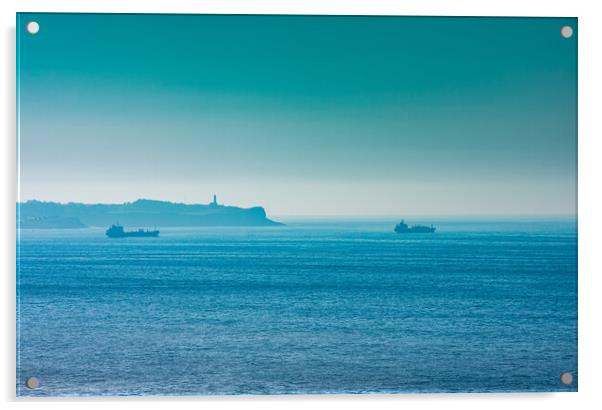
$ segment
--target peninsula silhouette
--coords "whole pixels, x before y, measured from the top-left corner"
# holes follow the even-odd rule
[[[139,199],[135,201],[118,204],[104,204],[62,203],[31,200],[17,204],[17,219],[20,228],[44,228],[55,229],[66,228],[105,227],[117,223],[123,226],[160,226],[164,227],[205,226],[275,226],[284,224],[268,219],[264,208],[259,206],[247,208],[218,204],[215,194],[212,202],[208,204],[188,204],[146,199]]]

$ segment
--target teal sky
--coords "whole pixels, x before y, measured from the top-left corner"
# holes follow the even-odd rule
[[[246,16],[55,14],[19,14],[18,18],[20,118],[20,199],[93,202],[123,202],[141,198],[207,203],[215,192],[220,202],[242,206],[263,205],[270,215],[449,215],[576,214],[577,106],[577,20],[573,18],[454,18],[414,17]],[[33,19],[41,24],[38,35],[27,34],[24,25]],[[575,35],[567,39],[559,34],[564,25],[572,25]]]

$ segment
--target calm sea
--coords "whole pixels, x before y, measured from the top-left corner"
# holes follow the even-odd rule
[[[396,221],[291,221],[286,227],[162,229],[160,238],[108,239],[102,229],[66,230],[22,230],[18,247],[17,394],[31,396],[60,395],[156,395],[409,392],[570,391],[577,390],[577,236],[575,220],[468,220],[439,220],[436,234],[398,235],[391,231]],[[27,390],[22,382],[30,375],[40,378],[40,390]],[[573,372],[574,383],[566,387],[559,382],[561,372]]]

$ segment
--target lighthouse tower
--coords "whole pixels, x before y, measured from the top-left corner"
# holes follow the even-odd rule
[[[213,196],[213,203],[212,201],[211,206],[216,207],[218,206],[216,195],[215,193]]]

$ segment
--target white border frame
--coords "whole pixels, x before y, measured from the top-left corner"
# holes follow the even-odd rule
[[[596,104],[600,105],[602,62],[600,54],[602,35],[601,16],[595,1],[473,0],[425,0],[421,1],[385,0],[254,0],[55,0],[4,0],[0,2],[3,30],[1,74],[3,95],[0,101],[0,123],[3,129],[1,170],[3,193],[1,226],[2,230],[1,243],[3,270],[1,330],[2,355],[5,359],[0,374],[1,397],[11,406],[18,405],[26,408],[42,405],[46,408],[78,408],[82,406],[156,409],[164,406],[246,408],[257,409],[286,407],[323,409],[339,406],[353,409],[367,406],[398,409],[402,406],[426,408],[499,409],[544,405],[548,409],[563,409],[589,407],[600,408],[602,401],[599,386],[601,333],[599,316],[602,312],[601,282],[602,268],[601,254],[602,219],[599,215],[602,205],[597,176],[602,174],[599,156],[602,136],[602,116],[597,113]],[[223,14],[289,14],[398,15],[489,16],[550,16],[579,18],[579,269],[579,393],[380,395],[347,396],[343,395],[299,396],[259,396],[164,398],[137,398],[43,399],[15,399],[15,212],[16,190],[15,29],[16,11],[27,12],[216,13]]]

